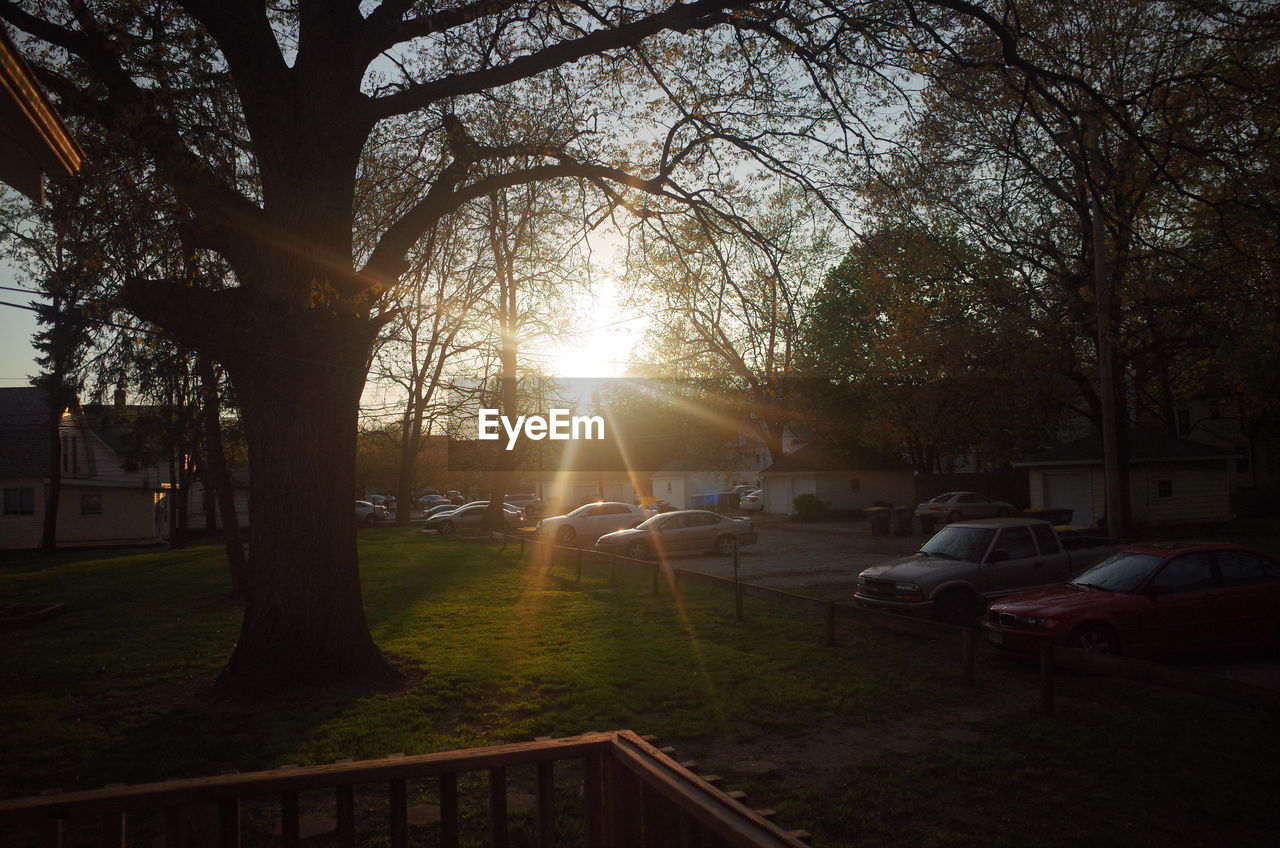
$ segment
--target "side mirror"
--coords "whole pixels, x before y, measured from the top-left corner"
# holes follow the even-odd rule
[[[1004,549],[995,549],[987,556],[987,563],[992,564],[1006,561],[1010,558],[1008,550]]]

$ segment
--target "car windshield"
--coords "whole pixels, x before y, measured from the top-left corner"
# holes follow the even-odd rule
[[[589,504],[585,504],[575,509],[567,514],[570,517],[582,516],[598,504],[592,503]]]
[[[978,561],[986,552],[996,532],[994,528],[976,528],[951,526],[943,529],[922,546],[921,553],[944,558],[971,561]]]
[[[945,503],[950,501],[954,495],[954,493],[944,493],[929,501],[929,503]]]
[[[1163,558],[1157,555],[1126,552],[1122,551],[1111,556],[1084,572],[1071,582],[1071,585],[1087,588],[1091,588],[1126,594],[1133,594],[1141,587],[1160,564]]]
[[[657,514],[647,519],[636,526],[636,529],[659,529],[669,516],[668,514]]]

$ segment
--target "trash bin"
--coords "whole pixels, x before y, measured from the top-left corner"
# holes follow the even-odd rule
[[[934,533],[935,516],[931,514],[922,514],[917,516],[921,527],[922,535],[930,536]]]
[[[888,535],[890,531],[890,524],[891,510],[886,507],[869,507],[864,512],[870,524],[871,533],[874,535]]]
[[[891,509],[891,524],[892,534],[896,536],[909,536],[911,533],[911,524],[914,508],[909,507],[899,507]]]

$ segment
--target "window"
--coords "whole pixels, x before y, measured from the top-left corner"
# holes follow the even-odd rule
[[[1009,559],[1018,559],[1033,558],[1037,556],[1037,549],[1030,527],[1009,527],[1002,531],[996,544],[996,550],[1007,550]]]
[[[850,478],[850,490],[855,492],[860,491],[860,478]]]
[[[1185,436],[1191,431],[1191,422],[1190,409],[1186,408],[1181,408],[1176,410],[1176,436]]]
[[[717,515],[705,512],[693,513],[687,516],[688,522],[688,526],[694,527],[701,526],[709,526],[719,523],[720,519]]]
[[[4,515],[34,515],[34,487],[22,487],[20,488],[4,488],[4,505],[3,509]]]
[[[599,514],[604,515],[615,515],[628,514],[631,512],[626,506],[620,505],[609,505],[599,508]]]
[[[80,515],[99,515],[103,514],[103,509],[102,496],[99,494],[82,494],[80,498]]]
[[[1168,500],[1174,498],[1174,481],[1170,478],[1161,478],[1156,480],[1156,498],[1160,500]]]
[[[1206,553],[1196,553],[1179,556],[1167,563],[1153,581],[1154,585],[1164,587],[1175,593],[1203,590],[1217,585],[1217,580],[1214,575],[1211,555]]]
[[[1058,553],[1060,549],[1059,541],[1055,530],[1050,526],[1046,524],[1038,524],[1032,526],[1033,533],[1039,545],[1040,551],[1042,555],[1049,555]]]
[[[1280,582],[1280,563],[1250,552],[1242,551],[1218,551],[1217,558],[1223,581],[1226,586],[1235,586],[1261,583]]]

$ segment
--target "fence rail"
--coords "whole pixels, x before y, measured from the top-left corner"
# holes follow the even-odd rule
[[[558,843],[557,798],[581,799],[586,844],[595,848],[622,848],[654,845],[696,848],[805,848],[802,842],[676,762],[629,730],[468,750],[306,767],[287,766],[274,770],[57,794],[0,802],[0,844],[62,845],[66,825],[87,820],[96,827],[100,845],[124,848],[132,814],[161,811],[166,848],[213,845],[236,848],[241,844],[240,802],[269,796],[278,800],[281,846],[301,846],[299,793],[321,790],[333,792],[336,821],[330,840],[344,846],[357,845],[354,787],[373,784],[386,785],[386,828],[392,847],[409,846],[408,792],[409,781],[436,780],[440,811],[438,845],[454,848],[459,844],[459,775],[478,772],[488,775],[489,844],[499,847],[509,845],[508,768],[535,766],[537,846],[550,848]],[[582,780],[576,792],[556,789],[556,764],[579,761]]]

